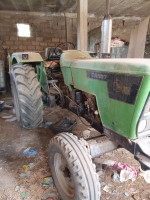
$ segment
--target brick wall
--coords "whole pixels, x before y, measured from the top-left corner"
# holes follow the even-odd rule
[[[12,52],[23,51],[43,51],[47,47],[54,46],[61,42],[65,41],[65,17],[63,16],[52,16],[42,13],[36,14],[38,13],[20,12],[0,12],[0,60],[5,58],[4,57],[4,49],[8,50],[11,55]],[[31,33],[31,37],[30,38],[24,37],[18,37],[17,34],[17,28],[16,24],[19,23],[30,24]]]
[[[57,45],[58,43],[66,41],[66,36],[68,41],[73,42],[76,46],[77,40],[77,14],[66,14],[66,19],[63,13],[56,13],[52,14],[47,13],[25,12],[18,12],[0,11],[0,60],[4,60],[4,49],[7,49],[11,56],[12,52],[25,51],[43,51],[42,55],[44,58],[44,51],[46,47],[52,47]],[[17,37],[17,23],[22,23],[30,25],[31,34],[31,38],[23,37]],[[88,21],[88,29],[89,31],[96,27],[100,25],[101,21],[97,18],[93,16],[89,16]]]
[[[66,21],[63,13],[57,14],[56,13],[52,14],[45,13],[25,12],[14,12],[0,11],[0,60],[4,60],[4,49],[7,49],[9,53],[21,51],[40,51],[44,58],[44,51],[46,47],[52,47],[56,45],[60,42],[66,41],[66,37],[67,35],[67,40],[72,42],[76,44],[77,32],[77,18],[76,14],[72,14],[66,15]],[[129,41],[130,33],[131,29],[140,22],[140,19],[135,20],[131,20],[113,19],[113,37],[118,37]],[[94,44],[100,41],[101,35],[101,29],[102,17],[96,17],[93,15],[88,18],[89,43],[89,50],[94,50]],[[21,37],[17,37],[17,23],[22,23],[30,25],[31,33],[31,38]],[[67,28],[67,33],[66,31]]]

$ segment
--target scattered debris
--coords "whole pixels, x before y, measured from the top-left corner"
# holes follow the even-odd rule
[[[13,117],[4,121],[8,122],[11,122],[16,121],[16,117]]]
[[[19,191],[20,187],[18,186],[15,187],[15,192]]]
[[[25,149],[23,153],[28,151],[32,148],[31,147],[27,147],[29,148]]]
[[[142,171],[140,174],[140,176],[143,176],[145,181],[149,184],[150,184],[150,170],[146,170],[148,171]]]
[[[115,190],[114,189],[112,193],[115,195],[117,194],[117,191]]]
[[[131,196],[126,192],[125,191],[125,196],[127,197]]]
[[[72,123],[69,119],[66,118],[65,117],[62,121],[54,126],[54,130],[56,133],[65,132],[69,132],[73,130],[76,126],[77,125],[77,121],[75,119]]]
[[[118,171],[121,172],[123,170],[127,170],[133,172],[135,176],[137,176],[137,172],[134,168],[129,165],[125,163],[122,163],[118,162],[120,163],[116,163],[112,166]]]
[[[0,101],[0,112],[4,110],[4,101]]]
[[[20,192],[24,192],[25,190],[24,186],[20,186]]]
[[[31,173],[32,172],[28,171],[24,173],[21,173],[20,176],[22,178],[29,178]]]
[[[111,193],[111,189],[110,191],[111,187],[110,185],[106,185],[103,189],[103,191],[108,192],[106,193]]]
[[[112,187],[112,184],[108,184],[109,187]]]
[[[16,117],[12,115],[7,115],[9,116],[3,116],[0,118],[5,119],[6,122],[11,122],[16,121]]]
[[[13,107],[14,106],[8,105],[6,102],[4,105],[5,110],[6,109],[12,109]]]
[[[39,185],[44,186],[53,185],[54,182],[52,177],[46,177],[42,180],[44,181]]]
[[[105,182],[101,182],[101,187],[105,186],[107,184]]]
[[[129,171],[125,169],[123,169],[122,171],[121,169],[120,176],[120,182],[124,182],[130,179],[133,181],[135,181],[135,178],[136,176],[133,171]]]
[[[0,118],[6,119],[10,119],[14,116],[12,115],[7,115],[9,116],[4,116]]]
[[[124,182],[130,179],[133,181],[134,181],[136,176],[137,176],[137,172],[134,168],[127,164],[123,163],[122,163],[118,162],[120,163],[116,163],[112,166],[119,172],[120,172],[120,181],[123,182]]]
[[[120,162],[118,163],[112,160],[101,160],[100,158],[96,158],[93,160],[97,163],[100,163],[105,165],[114,167],[114,169],[116,169],[119,173],[120,171],[120,181],[123,182],[124,182],[130,179],[133,181],[134,181],[137,175],[137,171],[132,167],[129,165],[125,163],[120,163]],[[115,174],[113,177],[114,183],[115,181],[115,179],[116,181],[119,175]]]
[[[31,170],[35,165],[34,163],[33,163],[29,163],[29,165],[28,165]]]
[[[91,131],[89,130],[84,130],[83,133],[83,137],[84,139],[88,139],[90,136]]]
[[[23,169],[27,172],[29,169],[29,165],[23,165]]]
[[[50,122],[45,122],[44,127],[44,128],[48,128],[47,127],[52,125],[54,123]]]
[[[55,191],[51,190],[56,187],[54,184],[46,187],[41,187],[39,182],[43,183],[43,178],[47,176],[51,176],[50,173],[48,164],[47,159],[47,149],[43,148],[40,150],[38,146],[36,148],[30,145],[33,143],[27,143],[25,139],[24,147],[22,144],[22,148],[18,147],[20,151],[13,151],[16,153],[18,157],[18,152],[22,155],[23,151],[36,150],[38,150],[38,155],[34,158],[37,158],[33,160],[34,157],[31,156],[26,160],[26,156],[22,156],[17,164],[18,164],[19,168],[16,166],[15,159],[13,159],[13,175],[20,181],[11,184],[11,190],[5,190],[6,197],[9,199],[13,198],[19,200],[23,200],[21,197],[21,193],[30,192],[30,196],[23,198],[26,199],[30,199],[34,200],[38,199],[45,200],[54,200],[59,199],[59,194],[55,199]],[[138,177],[137,182],[131,183],[130,181],[124,184],[118,184],[113,182],[113,176],[115,171],[112,167],[110,168],[108,167],[105,174],[105,178],[100,181],[103,181],[101,185],[104,196],[101,198],[108,199],[132,199],[134,195],[134,199],[143,199],[147,200],[149,197],[146,192],[142,197],[142,193],[145,189],[149,191],[149,186],[145,181],[143,177]],[[120,148],[119,150],[107,154],[100,159],[110,159],[115,160],[116,159],[121,162],[129,163],[134,166],[138,169],[137,161],[133,161],[133,157]],[[29,178],[21,178],[19,173],[26,172],[22,169],[23,165],[28,165],[31,173]],[[9,168],[10,161],[8,163],[6,157],[1,156],[0,161],[1,167],[6,168],[9,173],[10,166]],[[28,133],[28,129],[27,131],[23,131],[21,134],[22,138],[22,142],[28,135],[23,133]],[[83,125],[83,128],[76,131],[78,135],[86,129]],[[110,193],[103,191],[104,186],[108,186]],[[4,116],[12,114],[11,111],[9,114],[4,111],[0,114]],[[129,197],[125,197],[125,191],[131,195]],[[13,142],[17,144],[20,140],[15,140],[15,137]],[[48,117],[47,121],[51,121],[52,119]],[[112,187],[109,186],[108,183],[112,183]],[[3,187],[4,180],[2,182],[1,187]],[[11,131],[11,122],[9,124],[10,129]],[[16,131],[20,131],[22,130],[17,128]],[[118,180],[117,175],[115,175],[116,180]],[[18,137],[19,133],[16,135],[16,139]],[[4,172],[0,169],[1,174]],[[71,115],[70,119],[74,119]],[[43,130],[43,134],[46,129],[42,129]],[[31,170],[35,166],[35,170]],[[67,116],[66,113],[62,116]],[[0,142],[3,143],[3,138]],[[58,118],[61,119],[62,115]],[[48,189],[47,193],[44,192]],[[57,116],[55,120],[58,120]],[[38,132],[36,136],[39,136]],[[44,147],[45,143],[42,143]],[[3,151],[3,145],[2,147],[2,153]],[[46,141],[47,146],[48,141]],[[120,174],[118,171],[118,176]],[[112,174],[112,179],[110,178]],[[7,180],[10,182],[10,179]],[[4,145],[4,147],[6,146],[8,145]],[[109,164],[112,162],[108,162]],[[45,136],[42,137],[45,138]],[[19,174],[19,179],[18,177]],[[31,193],[32,190],[32,195]]]
[[[22,199],[23,198],[27,198],[30,194],[29,192],[24,192],[22,193],[21,194]]]
[[[30,151],[25,151],[24,150],[23,155],[27,155],[28,154],[32,156],[37,154],[37,151],[33,150],[28,150]]]
[[[134,192],[136,190],[134,188],[130,188],[130,191]]]
[[[113,181],[115,182],[119,182],[120,177],[118,173],[116,172],[114,172],[113,177]]]

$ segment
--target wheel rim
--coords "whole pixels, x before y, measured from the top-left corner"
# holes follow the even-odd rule
[[[56,176],[60,184],[61,188],[66,195],[70,198],[73,198],[74,196],[74,183],[72,177],[72,175],[68,167],[67,161],[66,160],[60,153],[56,153],[54,157],[54,168]]]
[[[17,121],[20,121],[20,109],[18,95],[16,87],[15,82],[13,82],[13,91],[14,95],[13,93],[14,101],[14,102],[16,114]]]

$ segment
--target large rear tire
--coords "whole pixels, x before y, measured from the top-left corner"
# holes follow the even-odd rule
[[[14,104],[16,115],[17,120],[21,127],[27,129],[33,129],[37,127],[42,123],[43,119],[43,113],[42,94],[40,88],[41,88],[39,83],[37,79],[37,76],[35,72],[33,67],[29,64],[16,64],[11,67],[10,75],[11,81],[11,86]]]
[[[77,137],[70,133],[61,133],[51,139],[49,147],[49,162],[51,170],[52,175],[54,179],[55,184],[60,195],[62,200],[100,200],[100,184],[98,179],[98,175],[96,173],[95,166],[86,150],[77,138]]]

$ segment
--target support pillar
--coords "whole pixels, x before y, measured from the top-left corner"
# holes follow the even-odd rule
[[[88,0],[78,0],[78,4],[77,21],[77,49],[83,51],[87,51],[88,49]]]

